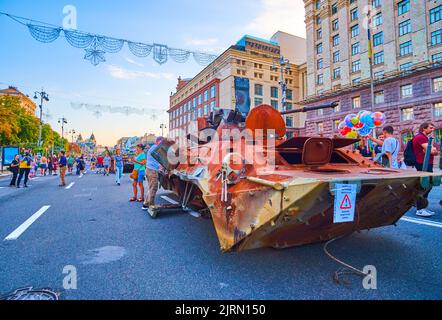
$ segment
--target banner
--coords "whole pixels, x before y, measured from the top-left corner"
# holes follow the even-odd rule
[[[247,115],[250,110],[250,97],[249,90],[250,86],[248,78],[235,77],[234,79],[235,85],[236,110],[240,111],[243,115]]]
[[[15,156],[15,155],[19,154],[19,147],[8,146],[2,148],[2,165],[4,165],[6,166],[11,164]]]

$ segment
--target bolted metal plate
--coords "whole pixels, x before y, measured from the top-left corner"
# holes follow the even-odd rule
[[[51,290],[46,288],[38,289],[33,289],[33,287],[29,287],[25,288],[20,288],[4,296],[0,296],[0,300],[59,300],[59,294]]]

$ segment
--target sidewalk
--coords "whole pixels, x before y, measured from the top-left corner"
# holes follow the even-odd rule
[[[0,171],[0,180],[3,179],[10,178],[10,177],[12,174],[13,173],[8,170],[3,170],[5,171]]]

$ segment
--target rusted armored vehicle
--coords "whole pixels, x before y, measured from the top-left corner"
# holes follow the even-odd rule
[[[302,137],[284,138],[286,131],[283,114],[313,110],[334,105],[304,108],[280,113],[269,105],[261,105],[251,110],[246,118],[237,112],[230,110],[219,110],[207,118],[199,118],[196,134],[190,133],[186,139],[192,143],[185,145],[163,140],[153,155],[165,169],[159,177],[163,188],[173,191],[179,198],[181,208],[194,210],[211,217],[223,252],[238,251],[263,247],[284,248],[324,241],[360,230],[380,227],[395,224],[413,205],[423,209],[428,204],[424,196],[432,187],[440,184],[440,174],[417,172],[413,169],[397,170],[387,169],[362,156],[351,147],[358,139],[315,137]],[[153,217],[166,207],[155,205],[149,212]]]

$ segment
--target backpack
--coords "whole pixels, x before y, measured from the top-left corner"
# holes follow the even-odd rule
[[[408,141],[406,147],[404,151],[404,163],[408,166],[414,166],[416,163],[416,159],[413,148],[413,141],[412,139]]]

